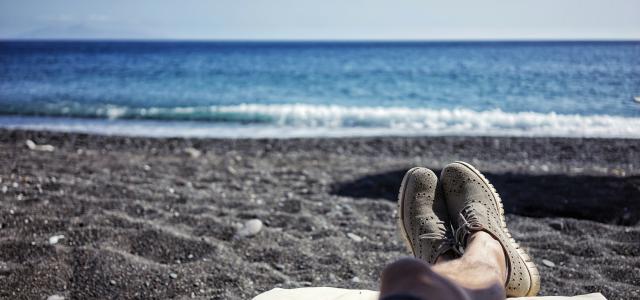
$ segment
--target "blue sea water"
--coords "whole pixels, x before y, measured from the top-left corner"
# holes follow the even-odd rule
[[[640,137],[640,102],[633,97],[640,97],[640,42],[317,42],[6,42],[0,42],[0,127],[154,136],[269,137],[311,136],[414,135],[476,135]]]

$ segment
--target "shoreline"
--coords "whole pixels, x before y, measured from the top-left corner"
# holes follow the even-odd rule
[[[394,137],[255,139],[146,138],[0,129],[0,233],[0,286],[0,298],[41,298],[56,294],[72,298],[163,298],[178,297],[247,299],[275,287],[327,286],[377,289],[379,273],[385,264],[408,254],[397,233],[395,219],[395,196],[404,171],[417,164],[438,170],[454,160],[468,160],[486,174],[504,198],[508,225],[515,239],[528,249],[543,276],[541,295],[570,295],[600,292],[609,299],[636,298],[640,295],[638,271],[640,260],[640,139],[493,137]],[[236,234],[244,222],[259,218],[265,226],[254,236],[237,239]],[[55,147],[52,152],[31,150],[25,145],[26,140]],[[57,234],[65,237],[53,245],[48,241]],[[541,263],[543,259],[553,262],[553,267]]]

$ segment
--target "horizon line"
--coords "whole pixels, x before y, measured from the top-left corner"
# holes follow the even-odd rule
[[[491,43],[510,42],[596,42],[640,42],[640,38],[635,39],[621,38],[533,38],[493,39],[394,39],[266,39],[262,38],[258,39],[202,39],[164,38],[0,38],[0,42],[206,42],[229,43],[448,43],[483,42]]]

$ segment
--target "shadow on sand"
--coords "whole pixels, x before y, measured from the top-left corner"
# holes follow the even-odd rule
[[[506,213],[535,217],[565,217],[591,220],[599,222],[623,225],[636,225],[640,219],[640,176],[623,177],[548,175],[496,174],[483,172],[500,194],[503,200]],[[339,183],[333,186],[332,193],[337,195],[358,198],[382,198],[395,202],[400,184],[406,169],[367,175],[353,181]],[[434,170],[439,175],[441,170]]]

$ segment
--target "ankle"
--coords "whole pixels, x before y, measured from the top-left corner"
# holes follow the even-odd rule
[[[481,252],[472,251],[475,253],[481,253],[484,260],[488,258],[493,258],[494,262],[493,264],[497,270],[500,278],[504,284],[506,282],[508,275],[506,258],[504,249],[498,240],[488,233],[483,231],[478,231],[469,236],[467,245],[467,249],[473,247],[481,251]]]
[[[468,247],[473,243],[477,243],[482,245],[485,247],[490,248],[493,250],[499,249],[502,250],[502,247],[499,241],[496,239],[490,234],[484,231],[478,231],[473,233],[468,237],[467,242],[467,247]]]

